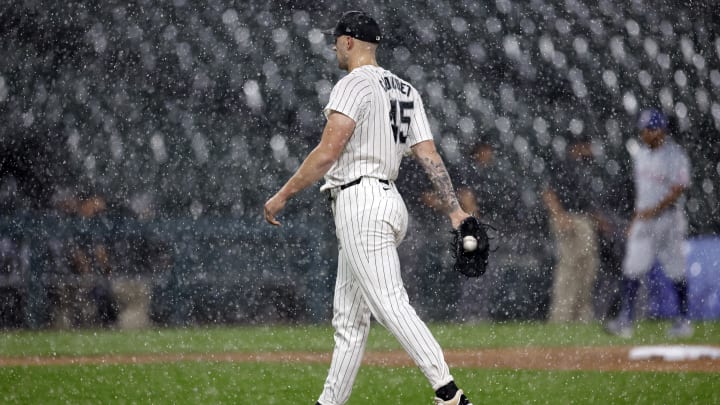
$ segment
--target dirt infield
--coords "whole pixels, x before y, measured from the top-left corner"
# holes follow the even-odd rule
[[[629,360],[630,347],[612,346],[614,347],[584,347],[540,348],[535,347],[470,350],[445,350],[446,359],[451,367],[522,370],[569,370],[600,371],[643,371],[666,372],[720,372],[720,359],[702,358],[694,360],[668,361],[658,358],[643,360]],[[331,353],[287,352],[266,352],[262,353],[155,354],[86,356],[72,357],[42,357],[0,358],[0,366],[88,365],[137,364],[162,363],[184,361],[248,362],[311,363],[329,364]],[[404,351],[390,351],[386,352],[367,352],[363,364],[381,366],[396,367],[413,366],[412,361]]]

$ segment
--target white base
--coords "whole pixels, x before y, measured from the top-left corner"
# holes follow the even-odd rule
[[[716,359],[720,359],[720,348],[709,346],[666,345],[659,345],[657,346],[640,346],[631,349],[629,353],[629,360],[638,360],[655,359],[660,358],[666,361],[678,361],[697,360],[703,358]]]

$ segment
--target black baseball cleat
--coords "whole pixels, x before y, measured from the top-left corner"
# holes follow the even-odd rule
[[[437,405],[473,405],[467,398],[464,394],[462,390],[458,390],[453,398],[449,400],[444,400],[435,396],[434,400],[434,404]]]

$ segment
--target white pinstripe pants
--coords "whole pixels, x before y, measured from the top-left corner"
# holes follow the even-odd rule
[[[338,192],[332,202],[339,247],[338,269],[334,295],[334,312],[333,319],[335,346],[328,376],[319,400],[324,405],[342,405],[348,400],[363,357],[369,331],[371,314],[393,334],[426,376],[434,390],[452,381],[451,376],[440,346],[410,304],[401,276],[397,247],[405,236],[408,218],[406,206],[394,185],[386,185],[373,178],[364,178],[360,184]]]

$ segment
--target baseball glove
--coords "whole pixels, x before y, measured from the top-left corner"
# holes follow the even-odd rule
[[[454,270],[468,277],[477,277],[481,276],[486,272],[490,247],[489,246],[489,238],[487,232],[488,225],[484,224],[478,219],[471,216],[462,221],[458,229],[452,230],[453,236],[452,246],[454,259],[455,259]]]

